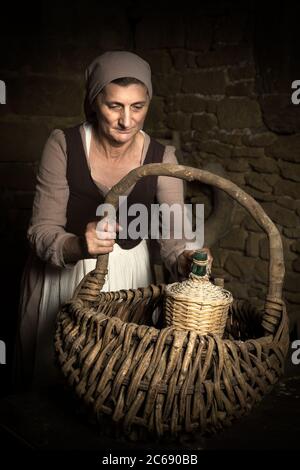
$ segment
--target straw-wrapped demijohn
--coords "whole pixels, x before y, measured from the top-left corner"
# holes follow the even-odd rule
[[[207,253],[198,249],[194,254],[191,270],[188,278],[182,282],[174,283],[166,286],[164,306],[165,320],[167,326],[174,326],[177,328],[194,330],[200,334],[214,333],[223,336],[229,307],[233,300],[232,294],[228,291],[219,286],[213,284],[209,279],[209,270]]]

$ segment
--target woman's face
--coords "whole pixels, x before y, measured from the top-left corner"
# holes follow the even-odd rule
[[[107,139],[116,144],[121,145],[130,141],[142,129],[149,105],[149,98],[146,87],[141,84],[131,84],[127,86],[121,86],[117,84],[111,83],[104,87],[102,91],[95,99],[95,109],[99,126],[101,131]]]

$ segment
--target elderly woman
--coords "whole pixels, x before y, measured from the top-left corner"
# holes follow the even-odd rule
[[[96,58],[86,70],[85,122],[72,128],[52,132],[45,146],[39,168],[32,216],[28,232],[28,237],[32,250],[23,275],[20,308],[20,327],[16,361],[19,379],[24,382],[33,379],[35,383],[49,383],[55,379],[53,339],[56,315],[61,305],[71,297],[76,287],[85,274],[94,268],[97,255],[110,253],[107,278],[102,290],[117,290],[147,286],[153,280],[147,239],[116,239],[119,226],[114,227],[108,223],[97,231],[96,211],[110,188],[134,168],[150,163],[178,163],[172,146],[165,147],[148,136],[142,129],[152,96],[151,73],[148,63],[134,53],[114,51],[106,53]],[[149,210],[152,203],[184,203],[182,181],[176,178],[152,176],[138,182],[128,193],[128,205],[142,202]],[[192,251],[186,249],[185,240],[160,240],[161,255],[166,267],[174,274],[187,272]]]

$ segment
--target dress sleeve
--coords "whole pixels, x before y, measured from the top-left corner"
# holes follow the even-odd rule
[[[63,245],[67,238],[74,237],[74,234],[66,232],[65,228],[66,222],[66,212],[69,195],[69,190],[66,175],[66,143],[63,131],[56,128],[50,135],[45,145],[42,155],[37,175],[37,179],[36,190],[33,205],[32,214],[27,233],[27,237],[31,246],[39,258],[57,267],[70,267],[64,263],[62,249]]]
[[[159,176],[157,186],[157,199],[159,204],[165,203],[169,206],[176,204],[177,209],[174,208],[174,214],[177,214],[177,219],[176,231],[174,223],[175,219],[171,219],[170,230],[169,229],[170,236],[165,239],[159,239],[158,242],[160,246],[160,254],[165,265],[172,275],[174,279],[178,279],[177,260],[178,256],[185,250],[195,250],[203,247],[193,234],[192,225],[192,212],[184,211],[184,185],[182,179],[165,176]],[[178,165],[178,161],[175,152],[175,147],[171,146],[167,146],[163,158],[163,163],[170,163]],[[164,228],[163,217],[161,223],[162,231]],[[185,238],[187,233],[190,238]]]
[[[186,229],[191,230],[191,224],[188,218],[183,215],[178,225],[179,231],[175,236],[174,221],[170,225],[170,237],[167,239],[159,239],[160,252],[163,262],[174,278],[178,278],[177,267],[177,258],[185,249],[189,249],[188,243],[183,230],[183,220],[186,225]],[[169,206],[176,204],[178,205],[176,213],[180,215],[184,213],[184,187],[183,180],[174,177],[158,176],[157,199],[160,205],[165,203]],[[175,147],[171,146],[166,146],[166,148],[163,159],[163,163],[179,164],[175,154]],[[162,231],[164,228],[164,223],[162,217]]]

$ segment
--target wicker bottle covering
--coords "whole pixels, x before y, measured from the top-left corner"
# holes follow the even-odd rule
[[[188,279],[180,283],[174,283],[166,286],[164,307],[165,313],[165,321],[168,326],[175,326],[176,328],[193,330],[202,335],[213,333],[223,336],[229,307],[234,299],[230,292],[220,287],[213,284],[209,281],[209,275],[207,254],[201,250],[197,250],[194,254],[193,258],[192,269]]]

